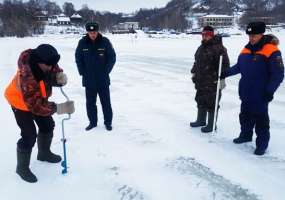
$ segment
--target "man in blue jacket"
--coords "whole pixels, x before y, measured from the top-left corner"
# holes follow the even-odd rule
[[[269,128],[269,124],[268,105],[273,99],[274,94],[284,78],[284,67],[281,55],[274,38],[269,35],[264,35],[266,26],[264,22],[253,22],[248,24],[246,31],[249,37],[249,42],[242,51],[238,58],[237,64],[223,72],[221,78],[223,78],[241,73],[241,78],[239,82],[239,94],[241,101],[240,123],[241,127],[241,131],[239,137],[233,140],[234,144],[239,144],[252,141],[254,126],[257,137],[256,140],[256,147],[254,154],[259,155],[263,155],[267,149],[270,137]]]
[[[102,36],[99,32],[99,27],[98,23],[94,22],[88,22],[85,27],[87,32],[87,34],[80,40],[76,49],[75,56],[77,66],[79,73],[82,77],[82,83],[85,88],[86,96],[86,103],[87,115],[89,119],[89,124],[86,128],[86,132],[97,126],[98,117],[97,116],[97,105],[96,107],[97,93],[99,96],[104,116],[104,123],[107,130],[110,131],[112,130],[112,122],[113,114],[111,105],[109,85],[110,85],[110,79],[109,75],[112,70],[114,65],[116,61],[116,55],[111,43],[106,37]]]

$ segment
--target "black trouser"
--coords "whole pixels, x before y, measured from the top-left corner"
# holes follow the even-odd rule
[[[107,125],[111,125],[112,123],[113,114],[111,105],[110,94],[109,86],[105,87],[99,88],[87,88],[85,89],[86,95],[86,105],[87,113],[89,120],[91,124],[97,124],[98,119],[97,114],[97,108],[96,104],[97,98],[97,93],[99,96],[102,107],[104,118],[104,124]]]
[[[196,93],[195,99],[197,103],[197,106],[198,108],[207,110],[208,112],[213,111],[215,110],[216,92],[215,88],[206,88],[202,90],[200,89],[197,90]],[[222,93],[221,95],[221,90],[219,90],[218,109],[219,107],[219,103],[221,99]]]
[[[55,122],[51,116],[40,116],[34,115],[30,112],[20,110],[13,108],[12,109],[13,111],[18,125],[21,130],[21,137],[18,141],[17,146],[20,149],[27,151],[31,151],[36,141],[37,135],[37,130],[35,124],[36,123],[40,132],[44,134],[49,134],[52,138],[53,131],[55,126]]]
[[[241,107],[240,120],[241,130],[240,137],[251,139],[253,135],[253,128],[255,128],[256,136],[257,134],[256,143],[256,147],[260,149],[265,150],[267,149],[270,138],[270,131],[269,133],[270,126],[270,122],[268,112],[268,104],[264,104],[265,109],[260,112],[255,112],[251,110],[252,105],[248,105],[248,104],[242,102]]]

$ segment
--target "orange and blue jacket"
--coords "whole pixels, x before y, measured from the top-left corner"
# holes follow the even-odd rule
[[[282,59],[281,53],[278,48],[277,45],[268,40],[266,34],[260,41],[257,45],[247,44],[240,54],[237,63],[232,67],[227,69],[222,73],[222,77],[227,77],[241,73],[241,78],[239,82],[239,95],[241,100],[250,104],[264,104],[268,103],[264,97],[267,94],[273,95],[283,80],[284,78],[284,67]]]
[[[52,93],[52,86],[57,86],[55,76],[57,72],[63,71],[56,65],[51,72],[42,80],[37,80],[32,72],[29,62],[29,56],[32,50],[30,49],[21,53],[21,54],[18,60],[18,69],[16,74],[8,86],[5,91],[5,96],[9,104],[14,108],[24,111],[30,112],[35,115],[44,116],[50,116],[56,112],[56,104],[53,102],[49,102],[48,99]]]

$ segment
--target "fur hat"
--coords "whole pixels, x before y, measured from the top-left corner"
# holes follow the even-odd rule
[[[40,44],[35,50],[34,48],[34,53],[35,53],[38,59],[38,63],[42,63],[41,62],[48,65],[56,65],[58,62],[60,58],[60,56],[57,51],[54,47],[48,44]]]
[[[251,34],[261,34],[265,33],[266,26],[264,22],[253,22],[249,23],[246,29],[246,34],[250,35]]]
[[[88,22],[85,26],[87,32],[91,32],[92,31],[98,32],[99,30],[99,24],[96,22]]]

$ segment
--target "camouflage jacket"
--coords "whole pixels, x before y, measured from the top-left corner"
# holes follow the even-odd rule
[[[32,50],[30,49],[23,52],[22,52],[18,60],[18,64],[19,80],[21,92],[23,96],[23,99],[30,112],[36,115],[43,116],[50,116],[56,112],[56,104],[53,102],[49,102],[48,99],[52,93],[52,86],[60,86],[56,82],[56,73],[63,71],[58,65],[53,68],[51,72],[47,74],[42,72],[43,76],[39,78],[44,82],[47,96],[43,98],[40,88],[39,83],[39,79],[35,73],[33,73],[29,62],[30,56]]]
[[[191,70],[191,72],[193,75],[193,79],[192,79],[195,84],[195,88],[198,89],[202,89],[206,87],[212,87],[213,89],[216,88],[218,77],[219,62],[220,56],[221,55],[223,56],[222,67],[222,71],[229,67],[229,60],[226,48],[223,46],[222,42],[222,38],[219,36],[214,36],[214,38],[206,42],[202,40],[202,43],[195,53],[195,61],[193,66]]]

